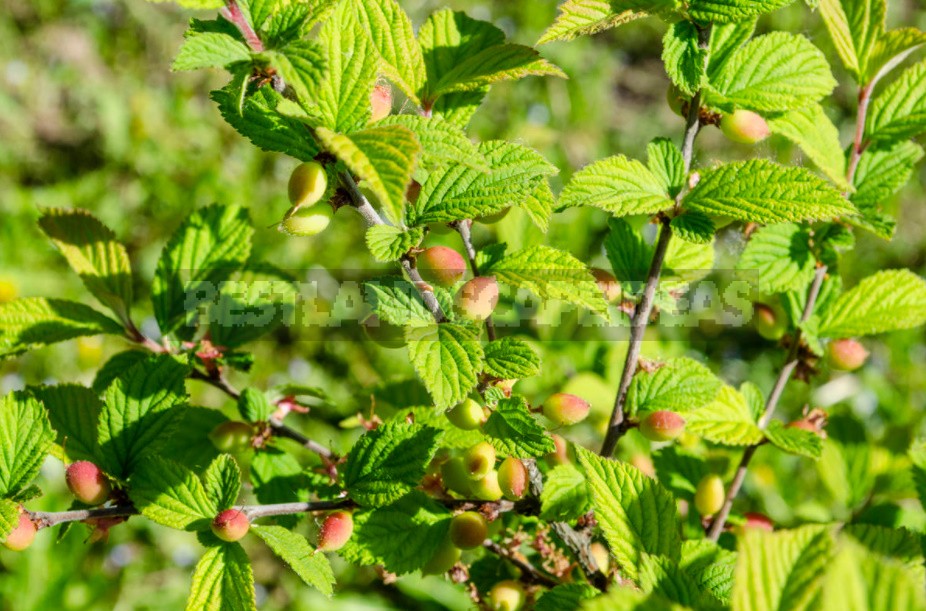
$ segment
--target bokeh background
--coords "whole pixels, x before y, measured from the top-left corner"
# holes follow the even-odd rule
[[[86,207],[114,229],[128,247],[136,272],[137,319],[150,318],[147,290],[161,247],[188,212],[215,201],[249,206],[256,228],[255,250],[266,260],[301,276],[337,280],[347,271],[376,268],[362,245],[360,216],[341,211],[327,231],[313,239],[284,237],[273,227],[287,207],[285,185],[295,160],[258,150],[223,123],[207,92],[226,83],[221,72],[172,73],[169,68],[191,13],[171,5],[132,0],[0,0],[0,299],[36,295],[89,300],[80,283],[35,226],[41,206]],[[477,139],[507,138],[537,148],[562,171],[552,183],[556,192],[571,173],[588,162],[618,152],[641,158],[650,139],[663,135],[680,141],[683,123],[665,104],[668,82],[659,60],[664,23],[648,18],[595,37],[548,45],[541,52],[564,69],[571,79],[532,79],[495,85],[469,131]],[[826,373],[809,385],[792,383],[781,406],[784,417],[796,416],[805,405],[822,406],[838,415],[859,442],[855,460],[864,461],[875,478],[875,494],[852,506],[828,471],[836,467],[760,451],[747,482],[743,504],[765,512],[781,525],[846,518],[923,529],[914,514],[906,511],[908,484],[900,473],[909,441],[922,432],[922,408],[926,399],[926,347],[922,330],[869,340],[872,360],[861,373],[836,377]],[[48,532],[24,555],[0,550],[0,609],[177,609],[183,606],[200,548],[192,536],[134,520],[114,530],[109,543],[85,544],[87,530],[73,527],[59,542]],[[290,382],[322,386],[330,396],[307,419],[296,416],[291,424],[344,452],[359,433],[352,425],[358,412],[368,414],[378,387],[412,375],[403,352],[366,343],[355,324],[336,329],[283,330],[251,346],[257,357],[253,372],[234,381],[263,388]],[[441,578],[408,577],[385,587],[373,570],[352,568],[337,560],[339,595],[325,603],[258,544],[250,546],[262,609],[469,608],[467,595]],[[592,400],[597,418],[570,437],[592,443],[610,406],[626,344],[571,323],[529,330],[544,356],[545,373],[517,387],[535,401],[564,387]],[[655,328],[643,353],[652,357],[687,355],[702,359],[731,384],[750,379],[767,391],[783,352],[745,326],[691,324],[677,328]],[[856,250],[844,257],[840,270],[848,286],[878,269],[906,267],[926,276],[926,170],[919,170],[890,206],[900,220],[892,243],[860,232]],[[0,392],[30,384],[61,381],[90,382],[97,367],[126,346],[118,337],[67,342],[0,364]],[[476,242],[504,241],[517,246],[544,241],[601,266],[608,218],[600,211],[575,209],[556,216],[547,235],[540,234],[517,209],[497,224],[476,226]],[[418,25],[431,10],[448,6],[497,24],[516,42],[532,44],[555,16],[557,2],[541,0],[402,2]],[[698,140],[697,164],[759,155],[788,162],[801,156],[788,142],[775,137],[754,148],[731,144],[709,127]],[[799,3],[763,19],[758,30],[783,29],[808,35],[833,61],[836,56],[818,15]],[[840,86],[826,109],[849,141],[856,95],[845,74],[836,66]],[[60,462],[48,461],[40,483],[47,494],[32,507],[58,511],[68,506]],[[926,27],[926,14],[914,0],[890,0],[888,24]],[[717,247],[718,268],[730,267],[743,238],[732,230],[723,233]],[[193,402],[232,413],[232,405],[210,389],[190,383]],[[625,459],[645,455],[647,446],[630,434],[621,450]],[[451,235],[435,235],[429,241],[459,247]]]

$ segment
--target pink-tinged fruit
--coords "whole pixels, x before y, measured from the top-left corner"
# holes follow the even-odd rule
[[[526,494],[529,482],[529,477],[527,469],[522,461],[514,457],[507,457],[502,463],[498,470],[498,482],[504,497],[509,500],[514,501],[522,499]]]
[[[566,440],[561,436],[554,433],[551,436],[553,440],[555,448],[553,452],[549,453],[545,457],[549,465],[553,466],[569,464],[570,460],[568,452],[568,445]]]
[[[599,288],[602,292],[606,301],[610,303],[616,301],[621,297],[622,293],[620,285],[616,278],[611,273],[599,268],[592,268],[591,271]]]
[[[830,342],[827,347],[827,358],[832,369],[843,371],[853,371],[861,367],[867,360],[869,353],[861,343],[853,339],[838,339]]]
[[[483,321],[490,317],[498,303],[499,297],[499,287],[494,277],[476,277],[465,283],[460,289],[456,296],[456,305],[459,312],[463,317],[475,321]]]
[[[386,84],[376,84],[371,94],[371,122],[377,122],[389,115],[392,109],[392,90],[390,86]]]
[[[761,141],[768,137],[771,132],[767,123],[760,115],[751,111],[740,109],[730,114],[723,116],[720,124],[721,130],[728,139],[735,142],[745,144],[753,144]]]
[[[488,595],[487,600],[489,607],[492,611],[519,611],[524,607],[526,600],[526,594],[523,586],[520,582],[512,580],[504,580],[494,585],[491,589]]]
[[[77,500],[87,505],[99,505],[108,499],[112,490],[109,480],[96,464],[88,461],[77,461],[68,466],[65,476],[67,485]]]
[[[763,514],[754,512],[751,512],[744,514],[745,521],[744,528],[751,528],[763,530],[770,532],[774,530],[774,525],[771,519]]]
[[[249,520],[243,512],[233,509],[228,509],[221,512],[216,516],[211,525],[212,532],[220,539],[227,542],[234,542],[239,540],[245,536],[249,530],[250,524]]]
[[[782,338],[787,330],[787,322],[783,312],[778,311],[774,308],[768,305],[761,303],[754,304],[753,319],[753,324],[758,334],[765,339],[772,341],[776,341]]]
[[[467,268],[466,262],[460,253],[451,248],[443,246],[435,246],[426,249],[417,256],[416,263],[418,269],[426,281],[446,287],[450,287],[463,278]]]
[[[288,183],[288,197],[293,207],[307,207],[316,204],[323,196],[327,188],[327,177],[324,167],[316,161],[303,162],[293,170]]]
[[[468,397],[462,402],[449,410],[445,413],[449,421],[458,428],[465,430],[474,430],[479,428],[487,420],[483,407],[476,401]]]
[[[674,412],[666,410],[661,410],[650,413],[640,423],[639,429],[642,435],[651,441],[662,442],[671,441],[676,439],[684,433],[686,421],[678,414]]]
[[[552,395],[544,402],[543,409],[543,414],[550,420],[557,425],[571,425],[580,422],[586,418],[590,409],[590,404],[583,399],[575,395],[564,393],[557,393]]]
[[[24,512],[19,514],[19,523],[7,536],[3,543],[4,546],[13,551],[22,551],[30,547],[34,539],[37,529],[27,514]]]
[[[481,546],[485,540],[488,534],[488,525],[486,520],[481,514],[471,511],[467,511],[457,515],[452,518],[449,529],[450,540],[457,547],[464,550],[473,549]]]
[[[722,508],[725,501],[725,491],[722,479],[718,476],[714,474],[708,474],[701,479],[697,486],[694,500],[695,506],[699,513],[703,516],[708,516],[716,514]]]
[[[327,515],[320,529],[318,540],[318,549],[325,552],[335,551],[343,547],[347,542],[352,534],[353,528],[353,524],[352,513],[345,511],[336,511]]]
[[[471,480],[470,488],[472,496],[480,500],[489,501],[498,501],[503,497],[503,493],[499,483],[498,475],[498,471],[492,469],[481,478],[475,480]]]

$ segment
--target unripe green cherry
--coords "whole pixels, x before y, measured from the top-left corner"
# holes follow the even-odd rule
[[[737,143],[752,144],[762,141],[770,135],[770,129],[763,117],[751,111],[741,109],[722,117],[720,125],[721,130],[728,139]]]
[[[293,207],[307,207],[316,204],[323,196],[327,188],[327,177],[324,167],[316,161],[300,163],[293,171],[288,182],[288,194],[289,200]]]
[[[694,501],[695,507],[702,516],[708,516],[716,514],[722,508],[725,501],[725,491],[723,481],[718,475],[712,474],[708,474],[701,479],[697,486]]]
[[[503,497],[503,493],[499,483],[498,475],[498,471],[492,469],[481,478],[476,480],[472,480],[470,487],[472,496],[477,499],[487,501],[498,501]]]
[[[486,420],[485,410],[478,402],[471,398],[467,398],[462,402],[453,407],[445,413],[449,421],[455,426],[464,430],[472,430],[477,429],[482,426]]]
[[[853,339],[839,339],[829,342],[826,349],[828,362],[833,369],[843,371],[853,371],[861,367],[867,360],[869,353],[861,343]]]
[[[520,611],[524,606],[526,599],[526,594],[523,586],[520,582],[513,580],[504,580],[494,585],[489,592],[487,601],[490,609],[493,611]]]
[[[252,441],[254,434],[252,427],[248,423],[237,421],[227,421],[218,425],[210,432],[209,437],[213,444],[219,451],[227,453],[236,454],[246,451],[252,447]]]
[[[641,434],[648,439],[652,441],[662,442],[675,440],[684,433],[686,421],[680,415],[674,412],[666,410],[660,410],[651,413],[642,420],[639,427]]]
[[[421,570],[423,575],[439,575],[445,573],[449,570],[460,560],[461,554],[461,550],[452,544],[449,540],[444,541]]]
[[[514,501],[522,499],[526,494],[529,482],[529,477],[527,469],[522,461],[514,457],[507,457],[502,463],[498,470],[498,482],[504,497],[509,500]]]
[[[443,463],[441,467],[441,474],[443,483],[445,487],[462,496],[468,496],[472,494],[472,485],[473,481],[470,477],[462,457],[455,457]]]
[[[112,490],[109,480],[96,464],[88,461],[77,461],[68,466],[65,476],[67,485],[77,500],[87,505],[99,505],[107,500]]]
[[[481,546],[487,537],[488,533],[488,525],[486,519],[479,513],[471,511],[467,511],[457,515],[452,518],[449,529],[450,540],[457,547],[464,550],[473,549]]]
[[[384,321],[375,314],[372,313],[361,321],[364,333],[369,339],[386,348],[400,349],[405,345],[404,332],[402,327]]]
[[[590,544],[589,550],[597,565],[600,572],[607,575],[610,567],[610,555],[607,547],[600,542],[597,541]]]
[[[426,249],[416,257],[417,267],[425,280],[445,287],[450,287],[463,278],[467,268],[466,261],[456,250],[443,246],[435,246]]]
[[[280,231],[296,237],[309,237],[317,235],[326,229],[331,221],[333,212],[330,206],[320,206],[309,211],[293,208],[289,210],[280,225]]]
[[[371,94],[371,122],[376,122],[386,117],[391,113],[393,96],[391,87],[387,84],[376,84]]]
[[[787,321],[784,313],[768,305],[760,303],[754,304],[753,320],[755,328],[759,335],[765,339],[773,341],[779,340],[785,333],[787,329]]]
[[[577,423],[585,419],[589,413],[590,405],[587,401],[575,395],[564,393],[556,393],[548,398],[543,405],[543,413],[546,417],[557,425],[569,425]]]
[[[620,285],[616,278],[610,273],[605,270],[598,268],[592,268],[591,271],[599,288],[602,292],[606,301],[610,303],[618,300],[622,294]]]
[[[494,277],[476,277],[464,284],[456,295],[456,306],[462,317],[475,321],[484,321],[491,315],[497,305],[499,297],[499,290],[498,285]]]
[[[327,515],[320,529],[317,549],[323,551],[336,551],[345,545],[351,536],[353,529],[353,524],[352,513],[345,511],[336,511]]]
[[[683,101],[687,101],[684,97],[677,85],[671,84],[667,90],[666,97],[667,104],[674,113],[684,117],[683,110]]]
[[[496,452],[493,446],[487,442],[480,442],[467,450],[463,457],[465,465],[471,479],[477,480],[483,478],[490,471],[494,469],[496,458]]]
[[[233,509],[228,509],[221,512],[216,516],[211,525],[212,532],[220,539],[227,542],[234,542],[239,540],[245,536],[249,530],[250,524],[249,520],[243,512]]]
[[[19,514],[18,524],[7,536],[3,543],[4,546],[13,551],[22,551],[30,547],[34,539],[37,530],[36,526],[25,512]]]

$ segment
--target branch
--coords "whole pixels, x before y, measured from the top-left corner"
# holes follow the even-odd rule
[[[712,521],[708,533],[708,538],[716,542],[722,532],[731,511],[734,500],[742,487],[749,464],[759,445],[759,443],[745,448],[733,479],[727,492],[724,504]],[[784,389],[799,361],[798,357],[802,334],[800,325],[795,332],[792,344],[789,351],[787,359],[781,370],[773,388],[767,400],[764,411],[758,423],[760,429],[765,429],[774,413]],[[800,320],[801,324],[805,323],[812,314],[826,274],[827,267],[822,265],[817,268],[813,282],[809,289],[805,306]]]
[[[243,513],[252,521],[260,518],[267,517],[324,511],[356,507],[356,503],[349,498],[333,500],[285,503],[261,505],[244,505],[233,507]]]
[[[521,555],[507,550],[491,540],[487,540],[483,543],[485,548],[510,562],[522,572],[521,579],[527,583],[536,583],[551,588],[561,584],[553,577],[541,571],[535,567]]]
[[[323,458],[330,460],[336,459],[337,455],[332,450],[321,444],[312,440],[301,433],[285,425],[278,419],[271,418],[269,421],[270,427],[277,436],[288,438],[297,442],[307,449],[317,454]]]
[[[451,223],[451,225],[460,235],[463,242],[470,268],[474,276],[480,275],[476,260],[476,251],[473,245],[471,233],[472,221],[463,220]],[[496,333],[493,321],[490,314],[485,321],[487,335],[490,342],[496,340]]]
[[[853,183],[856,171],[862,154],[867,146],[867,142],[864,141],[864,132],[868,109],[872,91],[875,81],[860,88],[858,98],[858,108],[855,133],[847,168],[847,181],[850,185]]]
[[[264,51],[264,45],[257,34],[248,22],[237,3],[236,0],[227,0],[224,8],[219,11],[222,16],[238,28],[247,43],[252,50],[258,53]]]
[[[59,512],[35,512],[27,511],[30,517],[39,529],[51,527],[62,523],[88,520],[88,519],[112,517],[124,517],[138,515],[138,510],[132,505],[119,505],[115,506],[95,509],[88,509]]]

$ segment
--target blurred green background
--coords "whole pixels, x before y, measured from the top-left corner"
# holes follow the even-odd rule
[[[42,206],[86,207],[114,229],[127,245],[136,270],[137,320],[150,319],[147,289],[161,247],[187,213],[215,201],[249,206],[256,227],[255,250],[265,259],[304,278],[342,278],[344,271],[376,268],[361,245],[363,226],[359,216],[342,211],[328,230],[314,239],[286,238],[273,227],[287,207],[285,185],[295,160],[259,151],[225,125],[207,95],[227,78],[221,72],[171,73],[169,67],[191,13],[167,4],[149,4],[140,0],[0,0],[0,300],[16,295],[88,299],[80,283],[34,224]],[[668,82],[659,60],[664,23],[648,18],[599,36],[545,46],[541,52],[564,69],[570,80],[532,79],[495,86],[469,131],[476,139],[506,138],[534,147],[561,169],[553,191],[578,167],[617,152],[640,158],[652,137],[680,139],[683,123],[664,103]],[[798,415],[805,404],[860,418],[873,445],[867,457],[877,478],[874,496],[853,510],[840,504],[840,494],[805,461],[760,450],[747,483],[745,505],[767,512],[780,524],[848,518],[923,527],[905,508],[908,485],[899,471],[910,439],[922,432],[922,406],[926,400],[926,348],[921,330],[868,341],[874,358],[860,374],[816,377],[812,386],[792,384],[782,404],[783,417]],[[174,609],[182,607],[199,548],[193,536],[134,520],[114,530],[110,543],[85,544],[86,530],[74,527],[58,543],[49,532],[25,555],[0,550],[0,609]],[[377,385],[411,375],[404,352],[364,344],[355,324],[343,328],[282,331],[252,346],[258,360],[250,376],[236,376],[235,383],[263,388],[290,382],[323,385],[332,399],[294,425],[343,452],[358,433],[338,424],[360,411],[368,414]],[[351,568],[336,560],[340,593],[332,603],[304,587],[258,544],[251,552],[261,608],[271,609],[468,608],[468,596],[441,578],[405,578],[385,587],[373,570]],[[565,386],[593,401],[598,420],[573,432],[571,438],[592,443],[609,408],[625,348],[623,341],[596,341],[599,332],[566,324],[530,330],[544,354],[545,374],[517,387],[535,401]],[[643,352],[648,357],[686,355],[703,359],[730,384],[750,379],[767,391],[783,353],[748,327],[715,325],[655,329]],[[860,233],[857,249],[843,258],[840,271],[847,285],[879,269],[905,267],[926,275],[926,210],[922,169],[889,207],[899,216],[898,232],[891,243]],[[476,226],[477,242],[507,241],[514,246],[544,241],[601,266],[608,217],[600,211],[575,209],[557,216],[545,237],[516,209],[498,224]],[[98,365],[127,346],[117,337],[70,342],[0,363],[0,392],[28,384],[61,381],[90,382]],[[515,42],[532,44],[554,17],[557,3],[547,0],[403,2],[418,25],[430,11],[447,5],[499,25]],[[789,143],[776,137],[754,148],[730,144],[712,127],[699,137],[696,164],[763,155],[785,161],[801,157]],[[758,30],[783,29],[808,35],[832,60],[836,56],[818,16],[799,3],[762,20]],[[827,110],[849,141],[855,109],[855,93],[841,69],[834,69],[841,84]],[[60,462],[48,461],[40,483],[48,495],[32,504],[35,509],[61,510],[68,506]],[[890,2],[889,24],[926,27],[926,13],[910,0]],[[730,267],[743,238],[733,229],[723,233],[717,247],[719,268]],[[191,382],[194,402],[231,412],[231,405],[215,392]],[[626,458],[646,452],[646,445],[630,434],[621,451]],[[435,235],[429,240],[459,247],[452,235]]]

